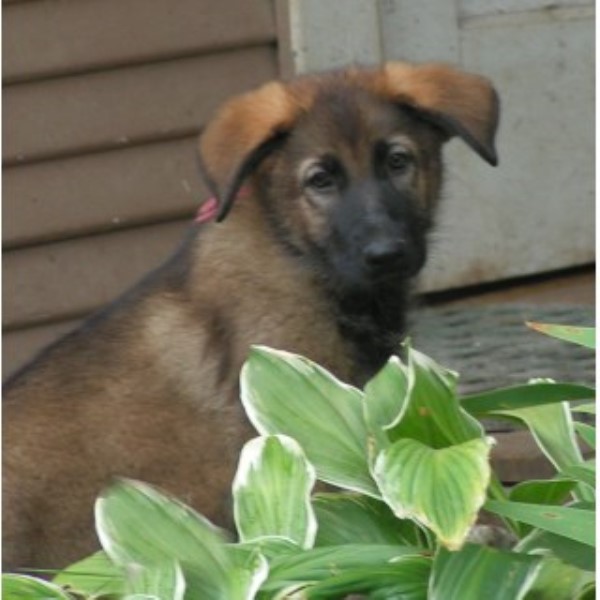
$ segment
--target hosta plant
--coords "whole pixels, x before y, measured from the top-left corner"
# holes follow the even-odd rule
[[[574,600],[594,597],[595,465],[582,455],[579,442],[593,450],[596,429],[572,415],[595,412],[592,389],[586,386],[539,381],[461,398],[457,392],[457,375],[407,345],[402,360],[394,356],[362,391],[347,385],[304,357],[263,347],[253,348],[241,375],[241,394],[246,413],[260,435],[245,445],[233,484],[234,516],[237,529],[237,541],[182,503],[141,482],[121,480],[105,491],[95,504],[96,527],[103,550],[57,574],[52,582],[21,575],[4,575],[4,597],[11,598],[242,599],[332,599],[357,594],[370,599],[493,600]],[[526,426],[556,470],[552,479],[527,481],[505,491],[489,462],[494,440],[486,434],[478,419],[491,416]],[[500,549],[478,543],[477,519],[482,513],[495,514],[512,546]],[[593,330],[534,325],[538,330],[588,346],[593,345]],[[335,486],[315,492],[316,480]]]

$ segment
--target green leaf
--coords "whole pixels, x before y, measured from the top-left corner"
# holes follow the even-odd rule
[[[233,563],[233,568],[228,571],[226,581],[226,588],[221,598],[252,600],[255,598],[258,591],[267,578],[269,570],[269,566],[267,561],[260,551],[259,547],[247,547],[237,544],[228,547],[229,553]],[[196,596],[192,596],[191,600],[195,600]]]
[[[461,408],[456,396],[456,388],[457,374],[444,368],[425,355],[408,347],[408,400],[404,403],[403,410],[386,430],[390,440],[394,441],[405,438],[411,438],[434,448],[441,448],[484,436],[483,428],[474,418]]]
[[[595,571],[595,548],[583,543],[572,540],[563,536],[539,529],[534,529],[531,533],[522,539],[516,546],[515,551],[523,553],[550,553],[565,563],[578,569],[591,572]]]
[[[468,544],[457,552],[450,552],[443,548],[440,549],[434,560],[428,600],[477,600],[481,599],[506,600],[521,600],[532,584],[540,567],[541,559],[538,557],[497,550],[488,547]]]
[[[24,575],[8,574],[2,574],[2,598],[5,600],[71,600],[71,596],[56,585],[36,578]]]
[[[560,505],[567,501],[576,484],[572,479],[565,479],[558,478],[547,480],[531,480],[520,483],[516,485],[510,490],[509,497],[511,501],[518,502],[539,504]]]
[[[497,411],[491,414],[498,416],[505,416],[519,420],[528,427],[541,450],[559,471],[570,465],[584,462],[575,438],[573,424],[570,411],[566,403],[525,408],[507,411]]]
[[[580,327],[530,322],[526,322],[527,326],[534,330],[555,338],[590,348],[595,350],[595,328],[591,327]]]
[[[71,565],[57,574],[53,579],[53,583],[60,586],[68,586],[79,593],[93,596],[113,594],[120,595],[125,592],[125,571],[113,563],[104,552],[101,551]]]
[[[334,598],[344,598],[349,594],[368,594],[372,599],[372,593],[378,590],[386,598],[399,598],[403,600],[427,600],[427,589],[432,560],[418,556],[407,556],[387,565],[357,568],[332,577],[306,589],[305,596],[308,600],[330,600]]]
[[[183,573],[177,561],[167,562],[155,565],[150,568],[137,565],[136,569],[130,569],[130,575],[128,579],[128,593],[134,595],[154,597],[161,599],[178,600],[183,600],[185,592],[186,585]]]
[[[578,508],[531,504],[488,500],[485,504],[484,508],[496,514],[507,517],[568,538],[591,546],[595,546],[595,512]]]
[[[528,427],[540,449],[556,468],[559,472],[575,464],[583,464],[583,459],[576,438],[572,416],[567,403],[562,403],[504,411],[497,411],[490,414],[500,417],[519,420]],[[576,496],[584,500],[593,500],[593,493],[588,489],[579,485],[575,492]]]
[[[407,590],[405,585],[403,582],[402,584],[385,586],[371,592],[368,597],[369,600],[427,600],[427,590],[425,590],[425,595],[423,596],[420,588],[415,587],[415,590]],[[352,599],[352,596],[347,597]]]
[[[491,412],[502,410],[511,410],[575,400],[588,399],[595,396],[595,389],[583,385],[556,383],[539,381],[528,384],[493,390],[466,396],[460,399],[462,407],[472,415],[484,416]]]
[[[519,483],[510,490],[509,499],[514,502],[518,502],[551,505],[560,505],[565,503],[570,497],[572,492],[577,486],[577,482],[572,478],[564,479],[557,478],[548,480],[532,480]],[[521,536],[529,532],[533,528],[529,525],[521,524],[520,532]]]
[[[572,412],[577,412],[591,414],[596,414],[596,404],[594,403],[588,403],[586,404],[581,404],[574,406],[570,407]]]
[[[162,494],[146,484],[129,480],[121,480],[104,492],[96,503],[96,525],[98,536],[105,551],[111,559],[120,565],[138,564],[151,567],[178,560],[183,568],[189,596],[209,599],[222,597],[227,588],[228,573],[234,566],[224,543],[224,535],[205,519],[177,500]]]
[[[118,481],[104,492],[96,501],[96,521],[99,538],[106,553],[117,565],[138,562],[142,564],[157,563],[175,558],[185,561],[203,561],[215,571],[230,565],[224,545],[226,539],[224,534],[203,517],[173,497],[159,492],[148,484],[132,480],[123,479]]]
[[[374,442],[376,451],[384,449],[391,443],[386,430],[396,423],[404,409],[408,398],[408,369],[397,356],[392,356],[387,363],[365,386],[364,407],[364,415],[370,437]],[[373,452],[371,458],[374,459],[376,452]]]
[[[310,501],[310,494],[316,480],[315,470],[308,462],[302,449],[296,441],[286,436],[278,435],[255,438],[248,442],[243,448],[233,486],[234,510],[235,521],[241,541],[251,541],[267,536],[276,536],[289,539],[303,548],[312,547],[315,538],[317,523]]]
[[[356,543],[394,545],[410,545],[416,548],[423,547],[419,527],[410,520],[399,520],[385,503],[365,496],[349,493],[328,493],[313,495],[313,506],[317,516],[318,526],[316,542],[316,546],[330,546]]]
[[[573,600],[596,600],[596,586],[595,582],[591,582],[586,584]]]
[[[593,580],[593,575],[580,570],[551,556],[544,556],[540,570],[525,600],[574,600],[589,582]]]
[[[575,429],[579,435],[583,440],[591,449],[595,449],[596,445],[596,431],[595,427],[589,425],[584,423],[579,422],[575,422],[574,425]]]
[[[479,438],[460,444],[436,450],[412,439],[400,439],[378,456],[374,469],[374,475],[385,499],[398,517],[413,519],[434,531],[442,544],[451,549],[461,548],[476,517],[479,509],[485,501],[485,492],[490,480],[490,468],[488,459],[491,443],[490,438]]]
[[[296,554],[302,551],[302,548],[287,538],[277,537],[264,537],[248,542],[239,542],[232,546],[238,549],[257,552],[266,558],[268,562],[277,557],[287,554]]]
[[[324,580],[350,570],[364,568],[368,568],[385,565],[393,559],[415,555],[415,549],[411,547],[361,544],[348,544],[348,545],[317,548],[295,554],[289,554],[273,558],[270,565],[270,570],[268,578],[261,588],[261,592],[271,599],[272,593],[278,591]]]
[[[341,382],[318,365],[300,356],[255,345],[241,373],[241,398],[250,421],[261,434],[285,434],[297,440],[316,469],[319,479],[340,487],[378,497],[378,491],[370,475],[367,457],[367,430],[363,419],[362,392]]]
[[[572,465],[562,470],[561,475],[574,479],[588,486],[593,490],[595,490],[596,484],[596,474],[595,467],[585,464],[578,465]]]

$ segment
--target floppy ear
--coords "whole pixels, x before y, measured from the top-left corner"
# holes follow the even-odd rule
[[[207,125],[200,138],[200,159],[203,172],[209,186],[221,203],[217,221],[222,221],[228,213],[245,178],[278,146],[294,124],[300,111],[299,105],[283,84],[272,82],[265,85],[255,91],[244,94],[227,102]]]
[[[495,166],[498,160],[494,142],[499,118],[499,101],[496,91],[488,80],[480,76],[466,73],[447,65],[433,63],[414,66],[406,63],[391,62],[384,65],[379,77],[378,92],[393,100],[410,106],[417,110],[421,115],[441,128],[450,136],[458,135],[474,150],[489,163]]]

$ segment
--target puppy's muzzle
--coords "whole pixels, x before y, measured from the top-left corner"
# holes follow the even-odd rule
[[[382,239],[372,241],[366,245],[363,251],[363,256],[366,266],[374,270],[391,268],[401,266],[405,261],[407,257],[406,248],[406,241],[399,239]]]

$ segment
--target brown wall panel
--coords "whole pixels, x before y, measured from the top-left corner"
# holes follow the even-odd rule
[[[275,24],[270,0],[176,0],[41,0],[7,6],[3,12],[3,79],[9,82],[107,67],[232,47],[275,41]]]
[[[5,253],[3,264],[3,326],[12,329],[81,316],[104,305],[133,284],[148,271],[162,263],[176,248],[190,220],[149,226],[129,230],[59,242]]]
[[[182,140],[150,144],[112,151],[13,167],[5,170],[3,181],[4,202],[3,207],[4,248],[10,248],[139,224],[185,216],[193,213],[195,208],[209,195],[202,183],[197,162],[197,137],[193,136]]]
[[[3,157],[5,166],[3,184],[3,273],[4,377],[90,312],[105,305],[174,252],[197,206],[209,195],[200,179],[196,156],[198,131],[219,103],[225,99],[278,76],[274,0],[3,0]]]
[[[18,368],[28,361],[41,349],[68,332],[79,324],[81,320],[68,320],[68,321],[14,331],[6,332],[3,336],[3,343],[4,349],[2,353],[2,379],[4,380]]]
[[[193,134],[223,99],[276,76],[277,70],[275,49],[267,46],[257,47],[121,69],[111,71],[10,86],[4,91],[4,108],[3,151],[5,162],[11,163],[105,149],[153,140]]]

